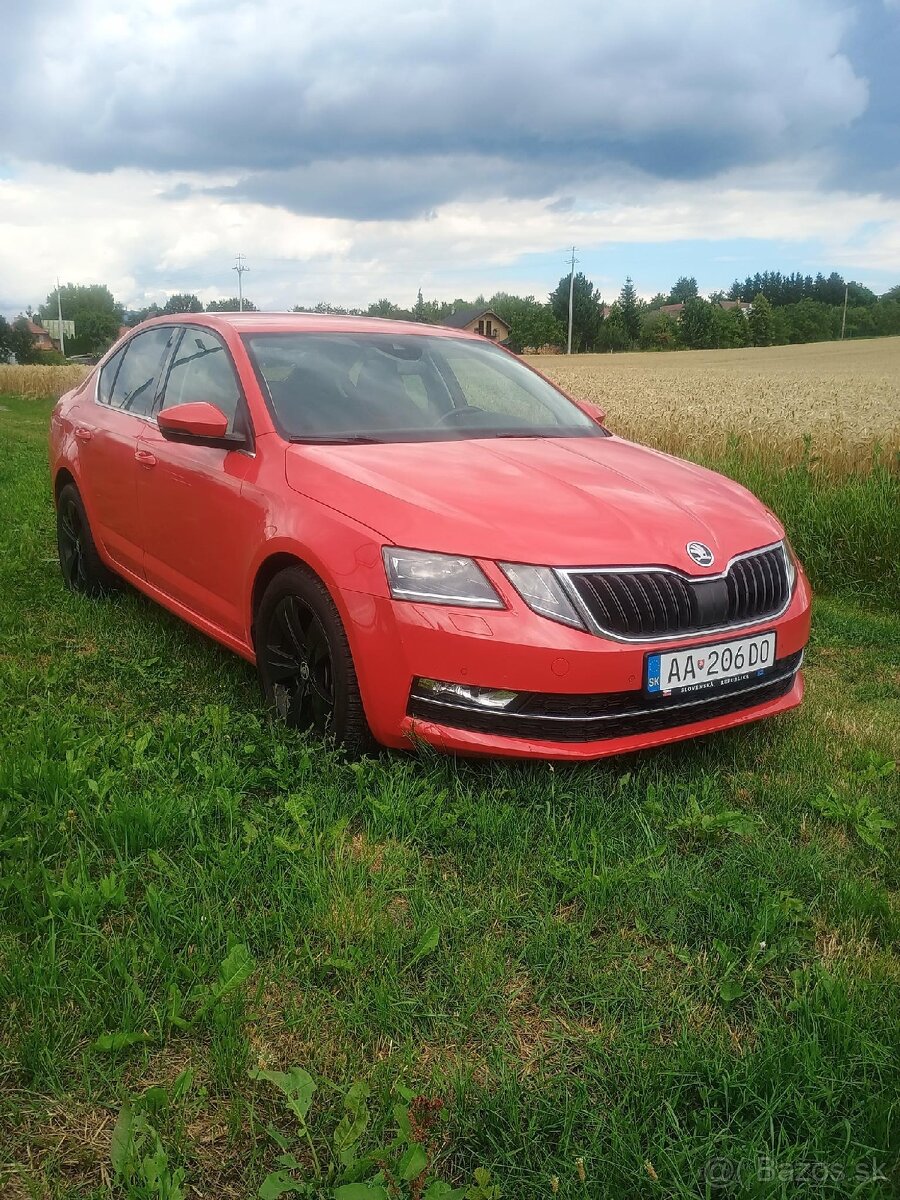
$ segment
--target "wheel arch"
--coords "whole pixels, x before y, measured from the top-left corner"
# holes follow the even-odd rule
[[[250,605],[250,637],[255,651],[255,636],[256,618],[263,595],[271,582],[282,571],[291,567],[301,567],[319,579],[331,594],[331,590],[316,570],[299,553],[282,550],[270,554],[258,565],[251,590]]]
[[[77,490],[78,486],[75,477],[67,467],[60,467],[55,475],[53,488],[54,504],[57,506],[62,489],[69,484],[73,485]]]

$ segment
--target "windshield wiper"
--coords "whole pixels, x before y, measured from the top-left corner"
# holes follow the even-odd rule
[[[333,445],[354,444],[384,444],[384,440],[368,435],[357,434],[339,435],[304,435],[298,434],[290,436],[289,441],[294,444]]]

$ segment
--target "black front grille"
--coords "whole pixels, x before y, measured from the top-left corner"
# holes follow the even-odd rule
[[[489,734],[562,743],[588,742],[668,729],[749,709],[782,697],[790,690],[802,660],[802,650],[778,660],[765,676],[739,680],[710,689],[708,693],[687,693],[668,696],[636,690],[614,693],[576,694],[520,693],[512,708],[500,712],[467,708],[413,692],[408,705],[409,715],[451,727]]]
[[[568,579],[599,630],[623,638],[649,640],[739,626],[768,619],[782,611],[789,597],[789,579],[783,548],[778,546],[735,560],[723,577],[700,579],[661,569],[630,571],[567,571]]]

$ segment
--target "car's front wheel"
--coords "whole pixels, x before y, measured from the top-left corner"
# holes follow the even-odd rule
[[[311,571],[299,566],[284,569],[268,584],[260,603],[254,625],[257,666],[266,701],[280,719],[292,727],[313,730],[319,735],[329,737],[351,754],[361,754],[375,745],[364,712],[351,652],[341,618],[324,584]]]
[[[57,502],[57,548],[62,575],[67,586],[72,590],[94,597],[102,596],[118,587],[118,579],[106,566],[101,559],[94,541],[83,502],[76,486],[71,482],[61,488]]]

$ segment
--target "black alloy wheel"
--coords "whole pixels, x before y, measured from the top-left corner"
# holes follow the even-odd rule
[[[374,741],[366,721],[349,644],[339,614],[324,583],[308,569],[299,565],[283,570],[268,584],[254,620],[254,639],[258,670],[266,701],[280,720],[293,727],[331,739],[350,753],[361,753],[373,747]]]
[[[71,590],[93,597],[101,596],[115,589],[118,581],[115,575],[103,562],[98,553],[80,494],[74,484],[68,482],[60,491],[57,502],[57,547],[60,566],[64,581]]]
[[[329,734],[333,723],[335,698],[333,665],[327,636],[320,620],[305,601],[294,595],[287,595],[277,603],[268,626],[265,644],[258,649],[265,661],[264,666],[266,677],[271,680],[275,710],[280,719],[297,728],[313,728],[320,734]]]
[[[69,586],[75,590],[84,591],[86,584],[86,571],[83,546],[84,528],[79,507],[72,496],[67,496],[59,508],[59,522],[58,545],[60,564],[64,578]]]

